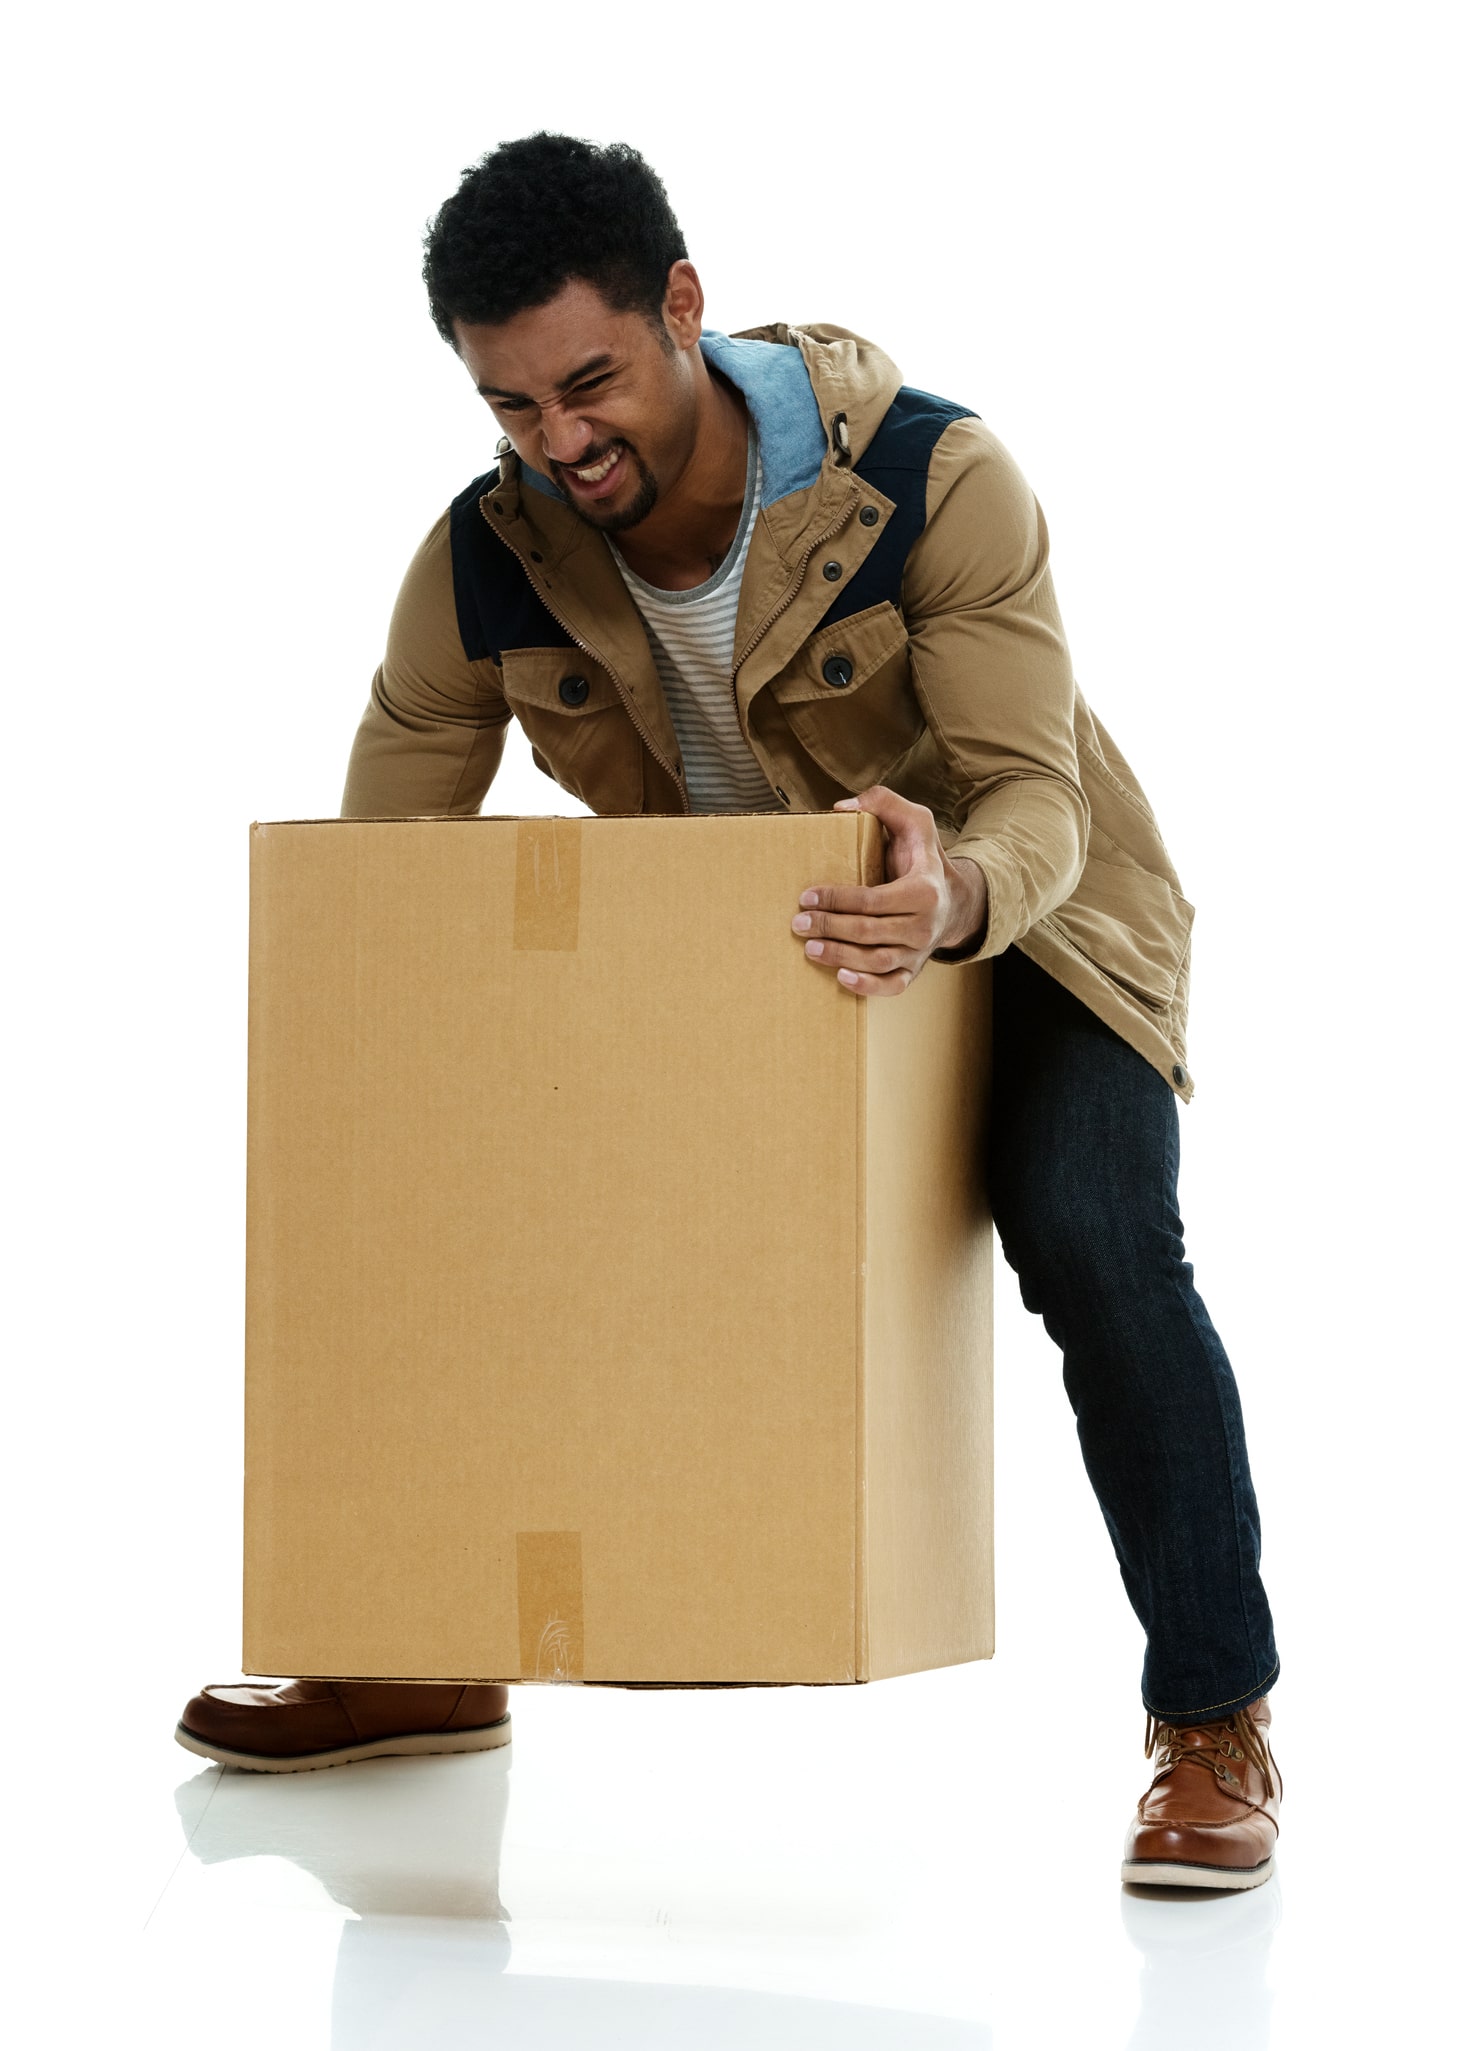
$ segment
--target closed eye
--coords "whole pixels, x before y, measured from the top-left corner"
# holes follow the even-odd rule
[[[515,399],[504,396],[499,397],[484,391],[483,395],[497,414],[521,414],[533,408],[533,402],[528,399]],[[594,391],[612,381],[615,372],[604,372],[583,380],[573,386],[567,396],[573,397]]]

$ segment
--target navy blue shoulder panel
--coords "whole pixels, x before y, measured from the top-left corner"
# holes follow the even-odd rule
[[[450,536],[456,613],[466,659],[500,661],[503,649],[570,645],[569,636],[543,605],[532,588],[518,560],[482,518],[478,501],[500,481],[496,468],[474,480],[455,500],[450,507]]]
[[[856,573],[844,585],[832,607],[822,616],[822,626],[844,619],[880,603],[899,604],[905,560],[925,526],[927,473],[934,449],[949,424],[961,418],[979,418],[968,408],[905,386],[896,395],[866,451],[855,466],[856,473],[896,504],[873,548]]]

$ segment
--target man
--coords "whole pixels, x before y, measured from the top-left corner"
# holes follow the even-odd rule
[[[1268,1747],[1268,1691],[1279,1669],[1259,1566],[1259,1525],[1234,1377],[1185,1263],[1177,1201],[1177,1098],[1191,1095],[1184,1040],[1190,908],[1135,777],[1075,687],[1051,579],[1043,514],[1007,451],[970,410],[910,388],[880,350],[837,327],[769,328],[733,338],[702,329],[703,293],[662,186],[635,151],[542,134],[504,145],[470,171],[431,227],[424,270],[434,319],[502,428],[497,467],[472,483],[434,525],[408,569],[348,768],[346,816],[476,813],[516,716],[542,769],[599,814],[871,809],[888,831],[887,881],[876,887],[810,885],[787,917],[810,965],[868,1001],[895,1000],[930,963],[994,962],[994,1097],[988,1178],[1002,1249],[1059,1347],[1085,1461],[1147,1642],[1143,1690],[1155,1776],[1127,1836],[1125,1879],[1245,1889],[1270,1877],[1281,1788]],[[508,1739],[505,1688],[300,1682],[206,1690],[185,1708],[179,1742],[227,1764],[288,1771],[387,1752],[465,1750]]]

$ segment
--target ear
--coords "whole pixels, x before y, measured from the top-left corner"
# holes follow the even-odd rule
[[[695,346],[701,337],[704,308],[704,295],[697,272],[688,259],[677,259],[668,272],[661,316],[665,329],[678,349],[687,350]]]

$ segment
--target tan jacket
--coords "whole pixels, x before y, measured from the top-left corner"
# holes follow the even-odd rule
[[[979,948],[936,952],[935,961],[984,960],[1015,944],[1145,1056],[1184,1098],[1192,1094],[1184,1043],[1192,914],[1137,779],[1076,689],[1049,569],[1046,521],[1010,454],[978,418],[930,415],[928,460],[904,469],[888,425],[920,405],[884,352],[844,330],[821,326],[705,338],[708,360],[742,386],[758,425],[767,487],[750,546],[737,617],[733,686],[743,734],[789,811],[819,810],[878,782],[931,809],[947,853],[978,861],[989,884],[988,926]],[[408,569],[351,757],[342,809],[347,817],[469,813],[479,810],[500,759],[507,720],[519,719],[539,767],[598,814],[689,812],[676,735],[641,623],[603,539],[502,443],[499,469],[476,481],[428,533]],[[492,619],[480,618],[465,584],[487,578]],[[915,535],[890,585],[888,564],[911,519]]]

